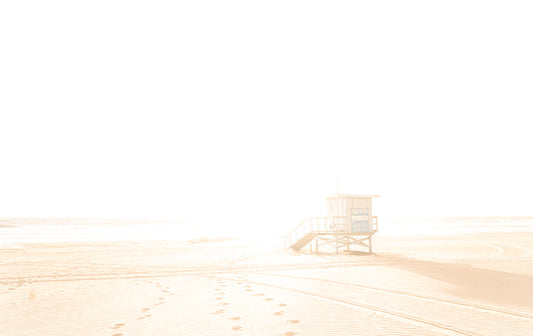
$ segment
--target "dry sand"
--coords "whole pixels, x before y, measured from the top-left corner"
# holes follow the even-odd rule
[[[336,255],[328,254],[312,255],[280,250],[281,238],[262,242],[238,241],[212,242],[196,244],[173,242],[145,242],[29,244],[7,247],[0,251],[0,335],[125,335],[468,335],[529,335],[533,333],[533,233],[492,233],[444,237],[386,238],[376,236],[375,255],[347,254]]]

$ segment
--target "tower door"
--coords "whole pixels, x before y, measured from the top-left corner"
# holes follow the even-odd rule
[[[361,208],[352,208],[351,211],[351,220],[352,232],[370,232],[369,209]]]

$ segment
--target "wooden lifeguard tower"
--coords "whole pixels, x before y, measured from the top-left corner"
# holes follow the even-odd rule
[[[311,252],[313,249],[313,240],[315,244],[314,252],[319,252],[319,247],[324,244],[329,245],[334,247],[336,254],[339,250],[344,248],[349,252],[351,244],[367,248],[369,253],[373,253],[372,246],[372,237],[378,230],[378,225],[377,216],[373,216],[372,211],[372,199],[381,196],[375,195],[362,195],[336,194],[326,196],[327,217],[314,217],[306,219],[286,236],[284,240],[285,248],[290,248],[297,251],[309,244]]]

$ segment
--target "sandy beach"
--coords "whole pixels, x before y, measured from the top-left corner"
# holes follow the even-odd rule
[[[375,238],[375,255],[355,254],[328,254],[313,255],[283,250],[277,238],[259,242],[239,240],[198,243],[161,241],[141,242],[67,243],[27,244],[5,247],[0,252],[0,335],[10,335],[288,335],[527,335],[533,327],[533,233],[492,233],[441,237]]]

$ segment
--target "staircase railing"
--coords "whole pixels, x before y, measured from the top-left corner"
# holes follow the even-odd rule
[[[305,236],[310,233],[345,232],[345,225],[344,221],[345,217],[341,216],[334,216],[332,217],[315,217],[307,218],[288,234],[284,239],[284,245],[286,249],[290,247]]]

